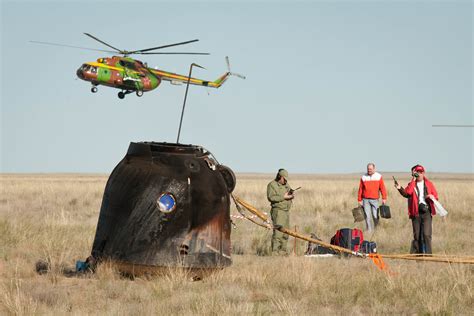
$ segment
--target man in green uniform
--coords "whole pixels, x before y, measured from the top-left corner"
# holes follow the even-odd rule
[[[294,196],[293,193],[290,193],[291,188],[287,182],[288,176],[288,172],[284,169],[279,169],[275,179],[267,185],[267,198],[271,204],[271,218],[275,227],[281,227],[289,229],[289,211],[291,207]],[[271,241],[272,253],[280,255],[284,255],[287,254],[287,246],[288,236],[277,230],[273,230],[272,243]]]

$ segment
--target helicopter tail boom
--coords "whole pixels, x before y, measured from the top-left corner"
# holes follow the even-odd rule
[[[214,81],[209,83],[209,86],[216,88],[219,88],[228,78],[231,74],[230,72],[227,72]]]
[[[151,68],[148,68],[152,73],[159,77],[163,80],[169,81],[173,84],[187,83],[189,79],[189,83],[193,85],[206,86],[214,88],[219,88],[227,80],[229,76],[236,76],[245,80],[245,76],[235,73],[231,72],[228,57],[226,57],[227,66],[229,70],[214,81],[208,81],[201,79],[191,77],[190,79],[187,76],[155,69]]]
[[[162,80],[170,81],[169,82],[174,85],[185,84],[186,84],[188,80],[187,76],[155,69],[151,68],[149,68],[150,72],[151,72]],[[201,79],[191,77],[189,80],[190,84],[195,85],[202,86],[217,87],[215,83],[211,81],[208,81]]]

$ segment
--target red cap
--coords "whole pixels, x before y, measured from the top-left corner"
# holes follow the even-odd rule
[[[425,171],[424,167],[420,165],[417,165],[414,169],[415,172],[420,172],[424,173]]]

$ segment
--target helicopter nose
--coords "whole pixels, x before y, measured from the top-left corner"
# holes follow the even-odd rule
[[[78,68],[76,72],[77,76],[81,79],[84,79],[84,76],[83,71],[81,66],[79,69]]]

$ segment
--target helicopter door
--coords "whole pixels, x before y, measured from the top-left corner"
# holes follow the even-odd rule
[[[132,71],[128,71],[124,67],[124,75],[123,82],[125,86],[129,89],[134,90],[141,90],[143,86],[141,79],[137,74],[138,73],[133,73]]]
[[[125,86],[129,89],[135,89],[135,82],[136,78],[134,78],[133,73],[130,71],[128,71],[128,68],[124,67],[123,70],[124,71],[123,84]]]

